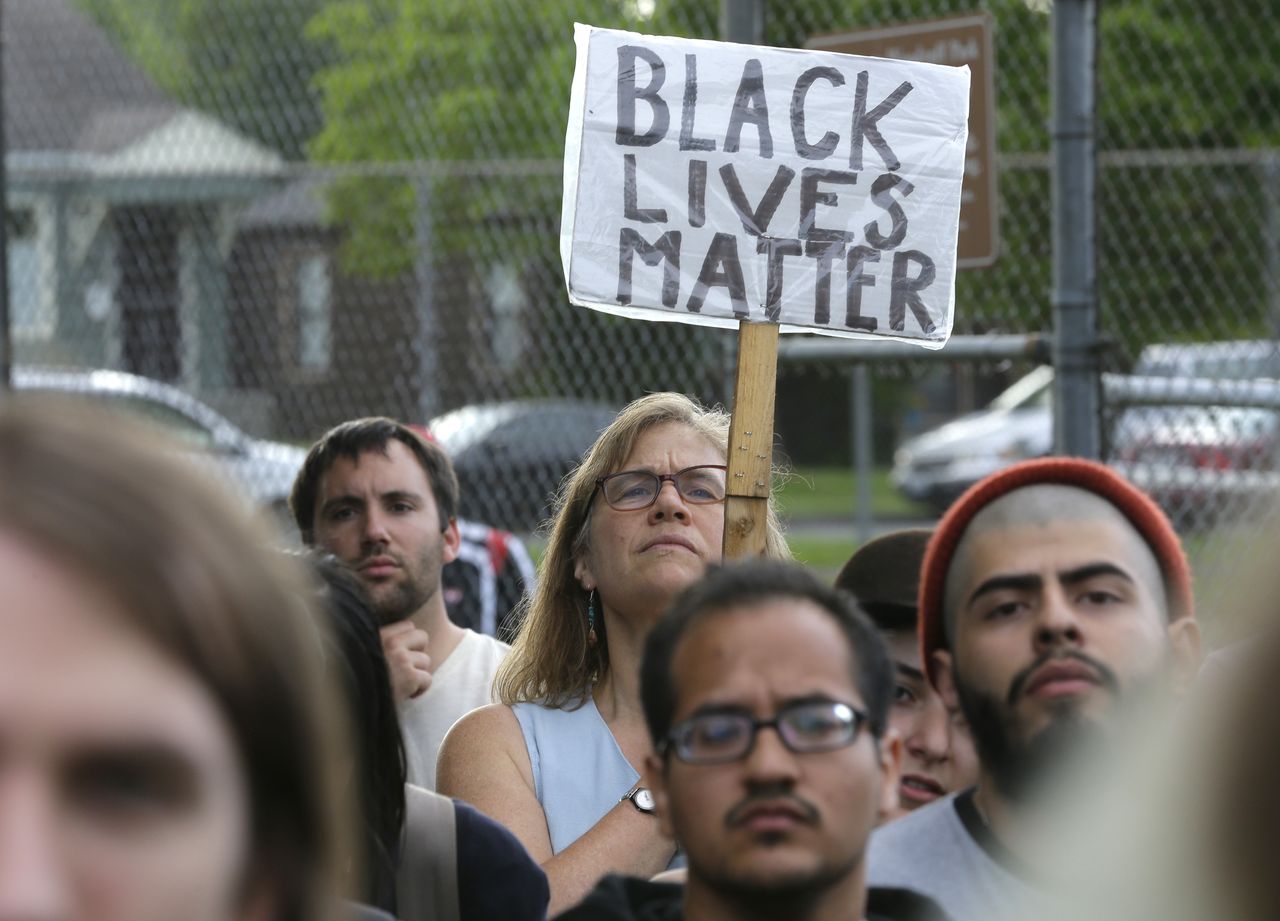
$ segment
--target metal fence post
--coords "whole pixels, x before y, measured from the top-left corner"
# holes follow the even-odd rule
[[[7,192],[8,176],[6,164],[8,150],[4,128],[5,119],[3,65],[5,55],[6,33],[3,27],[4,9],[3,0],[0,0],[0,391],[9,389],[11,381],[12,350],[8,268],[8,215]]]
[[[1265,282],[1272,337],[1280,337],[1280,154],[1273,151],[1266,157],[1262,167],[1263,193],[1266,211],[1265,220],[1265,255],[1266,267]]]
[[[860,544],[871,540],[874,524],[874,512],[872,506],[873,443],[871,377],[867,363],[856,363],[851,378],[851,407],[853,415],[855,486],[855,515],[857,540]]]
[[[1096,187],[1097,169],[1095,130],[1096,116],[1097,10],[1096,0],[1058,0],[1052,7],[1052,183],[1053,307],[1055,322],[1055,446],[1060,453],[1090,458],[1100,457],[1100,371],[1098,343]]]
[[[763,39],[764,12],[766,0],[722,0],[721,9],[720,34],[725,41],[759,45]]]
[[[414,396],[418,422],[425,424],[436,415],[439,408],[438,360],[435,342],[440,333],[436,308],[435,285],[434,220],[432,194],[432,175],[428,172],[419,175],[413,180],[414,198],[414,258],[415,303],[417,322],[416,335],[412,345],[416,368],[417,392]]]

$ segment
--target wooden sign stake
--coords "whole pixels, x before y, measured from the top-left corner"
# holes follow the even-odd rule
[[[723,557],[727,560],[761,555],[765,548],[768,502],[771,487],[773,434],[779,328],[777,324],[741,321],[739,327],[739,346],[729,446],[723,546]]]

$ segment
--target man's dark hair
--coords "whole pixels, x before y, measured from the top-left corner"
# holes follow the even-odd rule
[[[853,680],[866,706],[870,733],[878,740],[885,727],[892,690],[892,669],[885,645],[867,618],[857,610],[851,597],[830,588],[798,564],[758,559],[709,569],[707,576],[681,593],[646,639],[641,668],[641,697],[647,725],[655,746],[668,737],[676,704],[676,690],[672,681],[671,664],[679,644],[690,629],[703,618],[738,608],[753,607],[772,599],[808,600],[830,614],[847,640],[853,665]]]
[[[424,470],[437,506],[442,532],[457,514],[459,486],[450,458],[438,444],[425,440],[407,426],[386,417],[371,417],[346,422],[334,427],[312,446],[294,482],[290,498],[290,508],[305,545],[314,544],[314,521],[319,481],[339,457],[356,460],[361,454],[376,451],[386,454],[390,443],[395,439],[408,447]]]

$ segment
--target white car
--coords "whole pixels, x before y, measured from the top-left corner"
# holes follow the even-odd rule
[[[256,508],[268,511],[283,524],[289,520],[287,501],[295,477],[305,457],[305,451],[294,446],[251,437],[207,405],[172,385],[124,372],[104,370],[68,370],[17,365],[12,371],[12,386],[17,391],[58,393],[78,397],[151,423],[192,454],[195,460],[227,481]]]
[[[939,511],[943,510],[968,487],[989,474],[1024,459],[1043,456],[1051,453],[1053,440],[1052,392],[1053,369],[1046,365],[1037,368],[1011,385],[982,410],[960,417],[905,441],[896,452],[890,479],[895,487],[907,497],[927,504]]]

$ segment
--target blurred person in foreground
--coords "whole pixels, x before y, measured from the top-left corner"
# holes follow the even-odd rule
[[[903,891],[865,890],[864,854],[871,829],[896,805],[900,740],[885,727],[893,676],[883,643],[847,596],[832,590],[795,564],[756,561],[719,567],[681,595],[646,640],[641,676],[645,715],[654,746],[645,770],[662,832],[680,843],[689,861],[685,886],[609,875],[578,907],[561,916],[566,921],[712,921],[717,918],[768,921],[847,921],[938,917],[928,900]]]
[[[366,884],[360,900],[393,914],[402,921],[543,921],[549,894],[545,876],[510,831],[465,804],[407,783],[402,736],[378,629],[359,578],[334,557],[313,557],[312,564],[323,584],[318,606],[328,621],[334,654],[326,664],[348,710],[353,729],[349,796],[359,801]]]
[[[888,818],[892,820],[948,795],[972,787],[978,779],[977,756],[961,713],[950,713],[941,697],[924,676],[918,634],[918,591],[920,570],[930,529],[908,529],[885,534],[864,544],[853,553],[838,575],[834,587],[853,596],[860,610],[871,620],[887,647],[896,677],[887,721],[903,741],[903,758],[897,805]]]
[[[1202,669],[1192,696],[1150,719],[1125,753],[1085,780],[1095,786],[1089,802],[1069,816],[1077,827],[1060,838],[1058,875],[1084,881],[1054,914],[1041,913],[1045,921],[1268,921],[1280,917],[1280,876],[1276,873],[1280,842],[1280,724],[1276,717],[1276,676],[1280,669],[1280,579],[1273,541],[1267,540],[1280,523],[1274,512],[1252,530],[1255,540],[1238,544],[1225,591],[1214,592],[1214,628],[1229,656],[1207,683]]]
[[[442,566],[456,558],[461,541],[456,520],[458,484],[451,462],[441,447],[390,418],[374,417],[341,423],[312,445],[293,486],[290,504],[304,544],[323,548],[351,567],[363,582],[377,617],[395,695],[400,704],[409,781],[426,789],[435,789],[438,749],[449,727],[467,712],[493,702],[492,681],[509,647],[493,637],[460,627],[448,618],[442,590]]]
[[[577,902],[608,871],[649,877],[674,863],[675,845],[661,833],[640,775],[650,744],[640,701],[639,663],[645,637],[672,599],[721,557],[729,416],[721,411],[704,409],[680,393],[656,393],[634,401],[606,428],[561,492],[536,591],[496,686],[503,703],[474,712],[457,724],[444,743],[439,764],[439,791],[468,801],[509,827],[548,873],[552,915]],[[765,555],[790,557],[770,505]]]
[[[192,471],[150,432],[63,401],[39,400],[0,407],[0,729],[0,920],[20,921],[321,921],[348,916],[336,898],[348,871],[337,789],[338,740],[321,667],[320,640],[303,602],[304,582],[253,523],[236,515],[240,503]]]
[[[1200,654],[1188,565],[1180,543],[1166,517],[1148,497],[1104,465],[1078,459],[1052,458],[1019,463],[974,485],[943,517],[928,545],[922,569],[920,603],[922,660],[945,703],[965,715],[980,757],[977,789],[939,801],[877,831],[872,840],[867,873],[870,884],[903,886],[930,896],[959,921],[986,919],[1003,912],[1012,917],[1044,916],[1032,907],[1059,895],[1044,845],[1058,833],[1059,789],[1082,762],[1123,748],[1154,702],[1192,683]],[[1093,791],[1070,788],[1078,812]]]

